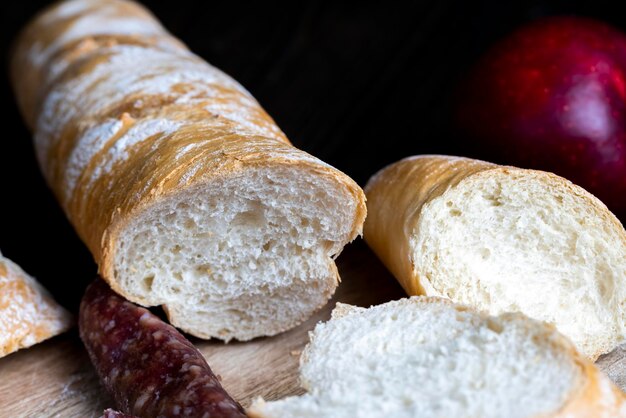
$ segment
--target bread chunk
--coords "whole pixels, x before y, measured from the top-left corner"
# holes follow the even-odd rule
[[[365,240],[398,280],[409,294],[441,296],[494,314],[519,311],[533,318],[551,323],[574,342],[579,351],[592,360],[610,351],[624,341],[626,318],[626,232],[614,215],[594,196],[565,179],[546,172],[501,166],[471,159],[442,156],[419,156],[405,159],[382,170],[371,179],[366,187],[369,215],[365,225]]]

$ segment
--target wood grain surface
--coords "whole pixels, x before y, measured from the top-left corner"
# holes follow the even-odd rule
[[[204,355],[216,374],[221,376],[223,385],[233,397],[246,406],[257,396],[272,400],[304,392],[298,385],[298,364],[300,352],[308,340],[308,333],[318,321],[326,321],[337,301],[363,306],[368,306],[404,297],[404,293],[391,276],[361,240],[347,247],[338,261],[342,281],[334,298],[319,312],[299,327],[275,337],[258,339],[250,342],[225,344],[215,341],[192,340]],[[0,360],[0,417],[64,417],[99,417],[103,409],[114,405],[101,386],[75,330],[67,334],[26,350],[18,352]],[[622,389],[626,389],[626,348],[620,348],[601,358],[597,363]]]

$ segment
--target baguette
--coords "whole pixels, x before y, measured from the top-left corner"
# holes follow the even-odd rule
[[[440,296],[495,314],[510,311],[519,311],[531,317],[551,323],[572,340],[579,350],[592,361],[624,341],[626,296],[626,232],[614,215],[596,198],[581,188],[551,173],[502,166],[471,159],[440,156],[419,156],[402,160],[382,170],[369,181],[366,187],[369,215],[365,225],[364,239],[410,295],[427,295]]]
[[[554,327],[517,313],[507,313],[497,317],[489,316],[440,298],[428,297],[413,297],[365,309],[338,303],[329,322],[317,325],[301,357],[300,369],[302,385],[308,394],[271,402],[256,399],[247,412],[251,418],[307,418],[322,417],[345,418],[437,418],[441,417],[470,418],[617,418],[626,416],[625,396],[594,365],[579,354],[569,340],[557,332]]]
[[[69,329],[73,323],[72,317],[64,308],[57,304],[43,286],[25,272],[16,264],[0,254],[0,357],[3,357],[22,348],[26,348],[62,333]]]
[[[121,0],[71,0],[54,5],[31,22],[18,39],[12,59],[12,81],[23,116],[34,133],[36,153],[44,175],[77,232],[93,254],[101,275],[117,293],[142,306],[163,306],[172,324],[198,337],[247,340],[259,336],[276,334],[302,322],[329,299],[340,280],[333,258],[361,232],[366,210],[363,192],[350,177],[291,145],[270,117],[241,85],[191,52],[167,32],[149,12],[137,3]]]

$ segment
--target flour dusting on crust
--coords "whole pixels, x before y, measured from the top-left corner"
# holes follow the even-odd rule
[[[71,315],[53,300],[46,290],[35,280],[14,263],[0,254],[0,358],[19,349],[28,347],[66,331],[72,323]]]

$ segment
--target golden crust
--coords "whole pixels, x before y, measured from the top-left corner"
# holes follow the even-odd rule
[[[165,31],[149,12],[137,3],[121,0],[72,0],[54,5],[31,22],[17,41],[11,65],[13,83],[22,113],[35,135],[35,147],[42,171],[73,225],[94,256],[102,276],[115,290],[122,293],[113,268],[119,237],[132,220],[165,199],[202,185],[208,185],[257,167],[289,167],[327,178],[341,192],[353,197],[356,205],[350,240],[361,233],[366,211],[364,193],[348,176],[294,147],[252,96],[234,80],[194,55],[181,43]]]
[[[33,278],[27,275],[19,266],[0,255],[0,319],[0,358],[20,349],[28,347],[57,335],[69,329],[73,322],[71,315],[63,308],[55,302],[45,289]]]

